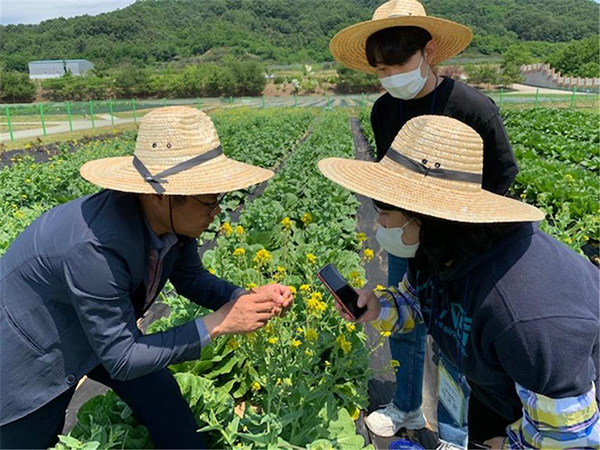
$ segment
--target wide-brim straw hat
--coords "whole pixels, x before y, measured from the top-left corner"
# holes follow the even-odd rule
[[[353,25],[337,33],[330,42],[330,50],[335,59],[342,65],[368,73],[375,73],[375,68],[368,63],[366,52],[366,44],[369,37],[376,32],[388,28],[402,26],[411,26],[423,28],[431,34],[433,40],[436,44],[436,51],[432,62],[432,66],[459,54],[469,45],[472,39],[472,32],[469,27],[445,19],[428,16],[422,4],[416,0],[390,0],[382,5],[375,11],[372,20]]]
[[[476,131],[460,121],[449,117],[424,115],[411,120],[401,129],[384,158],[379,163],[336,158],[328,158],[318,162],[318,167],[325,176],[334,182],[354,192],[402,209],[445,220],[469,223],[533,222],[543,220],[545,214],[534,206],[483,190],[481,185],[483,165],[483,141]]]
[[[87,162],[80,169],[81,176],[90,182],[104,188],[127,192],[145,194],[183,195],[217,194],[242,189],[267,180],[274,175],[272,171],[236,161],[226,157],[223,153],[217,132],[211,120],[205,113],[189,107],[178,106],[159,109],[149,113],[141,120],[133,158],[132,156],[106,158]]]

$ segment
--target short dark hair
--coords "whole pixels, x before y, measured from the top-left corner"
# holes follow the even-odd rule
[[[475,224],[451,221],[437,218],[409,211],[374,200],[373,202],[378,209],[390,211],[401,211],[408,220],[414,220],[420,225],[419,246],[416,257],[418,265],[424,265],[440,272],[447,268],[447,263],[454,261],[462,261],[470,259],[490,249],[503,237],[521,225],[523,223],[505,223]]]
[[[373,34],[367,39],[366,46],[366,55],[369,63],[373,68],[379,64],[394,65],[403,64],[418,51],[423,51],[428,42],[432,39],[431,34],[423,28],[411,26],[404,26],[402,27],[392,27],[381,30]]]

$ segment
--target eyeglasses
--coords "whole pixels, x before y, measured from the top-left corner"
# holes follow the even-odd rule
[[[219,194],[214,202],[210,203],[207,203],[193,196],[190,197],[195,200],[210,209],[210,210],[209,214],[211,214],[218,208],[220,204],[223,200],[226,194]]]

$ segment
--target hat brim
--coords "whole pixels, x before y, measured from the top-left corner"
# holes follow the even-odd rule
[[[169,176],[161,184],[165,190],[164,195],[192,195],[211,194],[229,192],[246,188],[253,185],[261,183],[269,179],[275,175],[272,171],[236,161],[222,155],[207,162],[189,169]],[[82,177],[94,184],[104,188],[126,192],[145,194],[156,194],[152,185],[144,180],[133,164],[133,156],[122,157],[106,158],[87,162],[79,169]],[[157,174],[169,168],[149,165],[148,170],[153,174]]]
[[[330,50],[335,59],[343,65],[354,69],[369,73],[375,73],[375,68],[369,64],[366,54],[366,43],[369,36],[383,29],[400,26],[413,26],[422,28],[428,31],[436,44],[436,52],[432,61],[432,66],[460,54],[470,44],[473,35],[471,29],[467,26],[440,18],[425,16],[404,16],[400,17],[367,21],[353,25],[337,33],[330,42]]]
[[[318,162],[318,167],[324,176],[343,187],[361,195],[410,211],[446,220],[469,223],[537,222],[544,219],[544,213],[537,208],[522,202],[495,194],[484,190],[462,189],[454,183],[425,176],[400,167],[397,172],[388,169],[379,163],[335,158],[328,158]]]

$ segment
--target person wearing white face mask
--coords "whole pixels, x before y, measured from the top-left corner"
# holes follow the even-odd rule
[[[379,163],[340,158],[327,158],[318,162],[320,172],[336,184],[373,200],[379,211],[379,223],[386,228],[402,228],[403,244],[420,243],[415,258],[410,259],[408,271],[398,287],[381,290],[360,289],[357,305],[366,309],[357,321],[335,302],[341,317],[352,322],[369,323],[380,333],[408,332],[421,322],[438,346],[440,365],[437,394],[439,402],[454,419],[462,421],[468,416],[468,449],[567,449],[600,448],[600,426],[599,405],[600,365],[598,336],[600,323],[598,270],[594,265],[565,245],[539,230],[546,213],[531,205],[483,190],[483,140],[473,129],[452,118],[426,115],[410,120],[399,133],[386,156]],[[472,390],[467,399],[465,386]]]
[[[377,161],[381,160],[386,154],[398,132],[410,120],[421,115],[440,115],[452,117],[470,126],[481,135],[484,145],[483,189],[504,196],[518,173],[518,168],[498,109],[491,99],[465,84],[436,74],[435,65],[456,55],[468,46],[472,38],[472,31],[464,25],[427,15],[423,5],[416,0],[390,0],[376,10],[372,20],[351,26],[338,33],[330,43],[331,52],[339,63],[357,70],[377,74],[386,93],[375,102],[372,110],[371,121],[377,148]],[[396,373],[397,389],[391,404],[370,414],[366,422],[373,433],[382,436],[392,436],[401,428],[416,429],[424,426],[425,422],[421,407],[426,335],[424,325],[417,325],[412,333],[392,335],[390,342],[393,359],[399,360],[400,366]],[[400,232],[394,227],[382,225],[377,234],[378,241],[388,253],[388,286],[397,286],[407,269],[408,261],[416,251],[416,241],[411,245],[406,239],[410,224]],[[442,412],[438,417],[441,437],[461,447],[466,443],[465,423],[442,427],[446,419]],[[463,432],[456,432],[453,428],[463,428]],[[449,430],[444,437],[443,429]],[[405,239],[397,240],[401,234]]]

